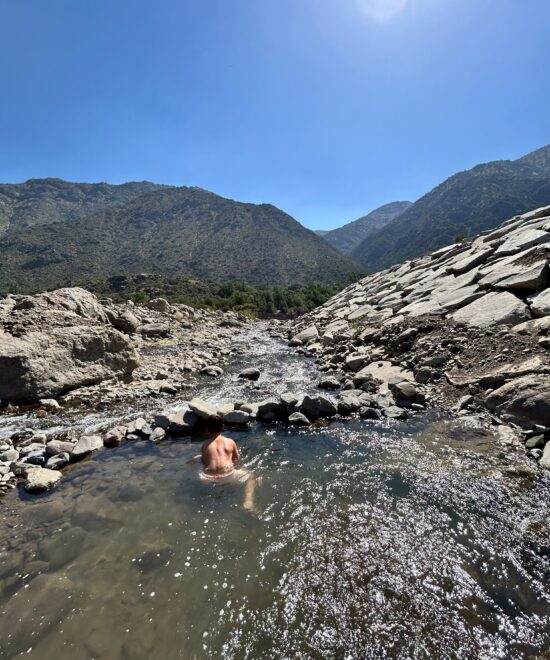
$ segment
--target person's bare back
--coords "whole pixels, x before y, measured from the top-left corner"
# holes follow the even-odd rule
[[[229,482],[245,484],[245,497],[243,506],[250,510],[254,510],[253,496],[256,481],[252,474],[245,469],[241,468],[237,469],[235,464],[240,462],[240,455],[235,441],[222,435],[223,423],[219,418],[209,418],[206,423],[206,429],[211,435],[203,444],[201,450],[201,456],[203,467],[200,479],[209,480],[213,483],[222,484]]]
[[[231,439],[227,438],[220,434],[217,434],[204,442],[201,451],[204,472],[212,476],[224,476],[230,473],[234,470],[235,462],[239,460],[240,456],[235,442]]]

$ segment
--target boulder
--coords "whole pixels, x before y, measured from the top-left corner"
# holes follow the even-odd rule
[[[49,458],[45,465],[46,468],[52,470],[59,470],[65,467],[69,464],[70,458],[69,453],[63,452]]]
[[[132,312],[126,311],[119,315],[114,317],[112,321],[112,324],[116,329],[126,333],[136,333],[140,325],[140,321],[137,318]]]
[[[52,456],[63,453],[72,454],[75,445],[70,442],[58,440],[51,440],[46,445],[46,453]]]
[[[242,410],[234,410],[224,413],[222,416],[223,422],[232,425],[245,425],[251,420],[250,414]]]
[[[62,477],[61,473],[55,470],[39,467],[35,467],[28,470],[24,488],[27,493],[41,493],[53,487]]]
[[[260,378],[260,370],[256,368],[247,368],[242,371],[238,374],[238,378],[256,381]]]
[[[337,413],[337,407],[331,400],[326,397],[322,396],[313,397],[306,395],[303,400],[300,407],[300,411],[310,419],[315,419],[321,417],[334,417]]]
[[[210,365],[205,367],[201,368],[201,373],[212,377],[218,377],[222,375],[224,370],[220,367],[215,365]]]
[[[512,291],[516,291],[520,294],[524,292],[540,291],[546,286],[548,278],[548,270],[546,262],[540,262],[532,266],[526,266],[525,269],[518,273],[505,278],[494,284],[495,289],[502,289]]]
[[[327,377],[323,379],[318,383],[318,388],[323,389],[331,390],[340,389],[340,384],[337,378],[333,377]]]
[[[143,337],[148,338],[166,338],[171,335],[171,331],[169,326],[165,324],[157,323],[147,323],[139,326],[138,331]]]
[[[155,427],[149,437],[150,441],[155,443],[159,442],[165,438],[167,434],[165,429],[161,427]]]
[[[540,467],[550,470],[550,442],[548,442],[544,448],[543,453],[540,459],[539,463]]]
[[[46,314],[53,309],[64,310],[70,312],[79,317],[96,320],[104,323],[108,322],[105,310],[95,295],[84,289],[79,287],[68,287],[48,292],[42,293],[33,297],[34,304],[34,308],[42,309]]]
[[[40,399],[39,402],[40,407],[46,410],[51,412],[55,412],[61,409],[60,405],[56,399]]]
[[[290,415],[288,419],[288,424],[295,426],[302,426],[300,427],[310,426],[311,422],[305,415],[299,412],[295,412]]]
[[[98,435],[82,436],[75,444],[71,453],[71,461],[76,461],[80,460],[94,451],[103,448],[103,439]]]
[[[280,403],[284,406],[291,409],[295,407],[298,403],[298,398],[294,393],[286,392],[280,395]]]
[[[202,419],[208,419],[214,417],[218,417],[218,413],[217,409],[213,405],[206,402],[198,398],[193,398],[189,403],[189,409],[197,416]]]
[[[103,442],[104,446],[108,448],[112,448],[120,446],[124,440],[127,434],[128,430],[126,426],[121,425],[117,425],[108,431],[105,436]]]
[[[550,427],[550,375],[529,375],[509,381],[488,395],[485,402],[487,407],[505,421],[514,423],[524,428],[530,428],[534,425],[540,425],[544,427]]]
[[[107,326],[74,326],[70,327],[54,327],[42,332],[31,332],[21,337],[15,337],[8,334],[0,334],[0,400],[9,401],[34,402],[44,398],[52,398],[65,391],[100,382],[104,379],[129,375],[139,365],[138,354],[128,338],[116,330]]]
[[[524,229],[520,228],[510,234],[502,244],[496,250],[495,255],[502,257],[526,250],[531,247],[550,242],[550,233],[539,229],[528,228]]]
[[[169,303],[166,299],[162,298],[151,299],[147,304],[148,308],[161,313],[168,314],[170,311],[171,307]]]
[[[491,292],[478,299],[455,312],[452,316],[454,321],[471,326],[484,328],[494,325],[513,325],[529,319],[530,315],[528,307],[518,298],[514,295],[508,292]]]
[[[170,434],[175,437],[189,435],[198,422],[199,418],[192,410],[183,409],[171,415],[169,419],[170,423],[168,430]]]
[[[296,345],[306,344],[311,341],[317,338],[319,335],[317,328],[314,324],[305,329],[300,332],[292,338],[292,343]]]
[[[531,310],[534,316],[539,317],[544,317],[550,315],[550,288],[548,288],[543,291],[532,297],[529,300]]]

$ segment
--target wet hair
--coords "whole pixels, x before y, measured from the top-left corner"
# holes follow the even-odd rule
[[[206,420],[206,427],[210,433],[215,434],[213,433],[220,434],[223,430],[223,422],[221,418],[217,417],[211,417]]]

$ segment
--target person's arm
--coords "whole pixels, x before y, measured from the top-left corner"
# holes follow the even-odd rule
[[[232,459],[234,463],[236,462],[240,462],[240,455],[236,444],[233,440],[232,447]]]

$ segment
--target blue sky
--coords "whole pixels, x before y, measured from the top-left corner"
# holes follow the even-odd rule
[[[381,204],[398,199],[416,199],[451,174],[486,160],[515,158],[550,142],[550,1],[539,0],[154,0],[0,0],[0,182],[18,182],[33,177],[56,176],[70,180],[119,182],[145,179],[165,183],[197,185],[237,200],[274,203],[311,228],[331,228],[350,221]]]

